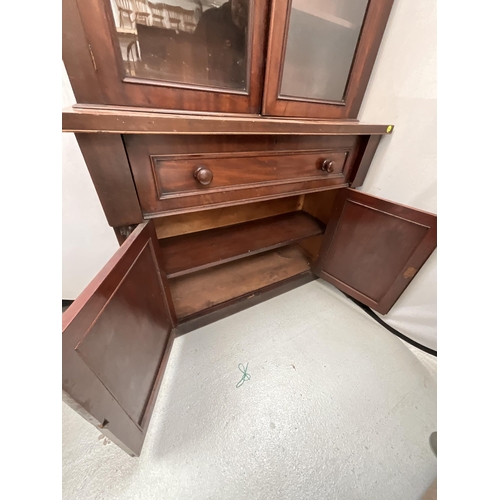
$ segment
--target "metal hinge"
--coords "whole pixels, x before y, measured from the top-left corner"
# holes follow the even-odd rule
[[[97,71],[97,67],[96,63],[91,46],[89,44],[88,46],[89,50],[92,61],[94,68],[95,71]]]
[[[126,238],[128,238],[133,231],[136,227],[138,225],[129,225],[125,226],[121,226],[119,227],[119,231],[120,235]]]

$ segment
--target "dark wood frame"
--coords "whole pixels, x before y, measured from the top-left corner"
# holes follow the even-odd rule
[[[356,118],[366,89],[392,6],[394,0],[370,0],[368,5],[349,76],[343,102],[322,103],[306,100],[302,98],[280,97],[280,90],[284,61],[289,20],[292,0],[273,0],[266,68],[266,77],[263,101],[263,114],[273,116],[338,119]]]
[[[126,77],[117,43],[114,35],[115,29],[109,0],[63,0],[63,58],[76,99],[78,103],[85,103],[159,108],[177,110],[192,110],[212,112],[260,113],[261,106],[269,0],[254,0],[254,7],[252,13],[249,46],[250,55],[248,73],[249,77],[248,93],[236,92],[204,87]]]
[[[360,138],[360,146],[357,152],[350,179],[350,187],[354,188],[362,185],[365,179],[372,161],[375,155],[382,136],[378,135],[372,135],[368,136],[364,136]]]

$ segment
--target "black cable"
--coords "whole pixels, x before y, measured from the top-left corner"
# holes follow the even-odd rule
[[[437,351],[429,348],[421,344],[406,336],[386,323],[371,309],[357,300],[350,296],[344,293],[344,295],[350,299],[371,317],[381,325],[393,334],[399,338],[405,341],[415,347],[427,353],[437,357]]]

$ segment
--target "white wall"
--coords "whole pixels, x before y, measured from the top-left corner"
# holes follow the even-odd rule
[[[397,0],[394,5],[359,117],[363,122],[395,124],[394,133],[382,140],[365,182],[361,190],[377,196],[436,213],[436,6],[434,0]],[[73,135],[63,133],[63,298],[74,299],[118,247],[113,231],[108,226],[94,188]],[[436,253],[434,253],[384,320],[403,333],[432,348],[436,348]],[[75,102],[66,73],[63,68],[63,105],[67,106]]]
[[[75,299],[79,294],[109,259],[119,246],[113,230],[109,227],[81,153],[75,138],[73,134],[62,134],[62,252],[63,256],[62,269],[62,299]],[[62,66],[62,107],[67,107],[76,102],[64,67]]]
[[[436,0],[395,0],[384,37],[359,116],[362,122],[395,124],[393,134],[382,139],[364,185],[359,189],[371,194],[433,213],[437,212],[436,190],[437,186],[436,152],[437,148],[436,109]],[[436,317],[437,313],[436,276],[437,255],[435,251],[394,307],[383,319],[398,330],[433,349],[437,349]]]

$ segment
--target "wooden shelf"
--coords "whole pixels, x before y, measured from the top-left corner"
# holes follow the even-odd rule
[[[71,132],[133,134],[235,135],[384,135],[391,133],[394,127],[388,124],[368,124],[360,123],[356,120],[330,120],[278,118],[254,115],[182,112],[178,110],[165,111],[160,109],[78,104],[71,108],[64,109],[62,113],[62,132]]]
[[[305,212],[298,211],[279,215],[219,228],[159,240],[163,267],[166,271],[168,278],[176,277],[284,246],[308,237],[323,234],[325,228],[324,224]]]
[[[210,269],[172,279],[169,283],[175,308],[178,318],[182,322],[201,314],[206,314],[238,299],[243,299],[254,296],[260,290],[302,274],[310,272],[310,262],[308,258],[298,245],[293,244],[288,246],[229,263]]]

